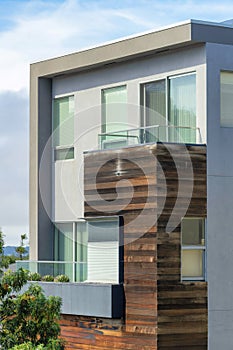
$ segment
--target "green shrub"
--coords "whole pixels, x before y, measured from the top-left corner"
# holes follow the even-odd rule
[[[70,281],[68,276],[66,275],[59,275],[55,277],[54,280],[56,282],[69,282]]]
[[[32,281],[41,281],[41,275],[39,273],[35,272],[36,273],[30,273],[29,276],[29,280]]]
[[[0,334],[0,339],[1,349],[28,350],[38,350],[42,349],[49,350],[64,350],[64,341],[59,338],[60,332],[60,327],[58,321],[60,316],[61,298],[53,296],[46,298],[40,285],[32,283],[28,290],[22,294],[13,295],[9,293],[2,301],[0,304],[0,317],[1,321]],[[14,275],[12,275],[13,280]]]
[[[53,282],[54,281],[54,277],[51,275],[47,275],[43,276],[41,280],[47,282]]]
[[[53,350],[62,349],[64,345],[62,345],[63,342],[59,339],[60,340],[55,340],[55,339],[51,341],[50,340],[47,346],[45,346],[42,344],[36,346],[34,345],[30,342],[26,342],[19,345],[17,345],[10,349],[11,350]]]
[[[11,350],[40,350],[45,349],[43,345],[35,346],[33,346],[31,342],[26,342],[28,343],[24,343],[20,345],[17,345],[10,349]]]

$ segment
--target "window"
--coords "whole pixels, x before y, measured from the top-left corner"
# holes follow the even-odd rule
[[[143,104],[145,107],[142,123],[143,126],[148,126],[159,125],[159,127],[147,129],[146,142],[158,141],[181,142],[196,143],[196,73],[190,73],[161,80],[144,84],[143,87]],[[170,127],[166,127],[169,123]]]
[[[182,248],[181,257],[181,270],[182,280],[205,280],[205,219],[201,218],[184,218],[181,223]]]
[[[225,72],[223,70],[220,74],[220,123],[222,127],[233,127],[233,72]]]
[[[106,282],[115,281],[117,284],[119,280],[119,230],[118,221],[114,220],[100,221],[90,221],[87,223],[88,227],[88,236],[87,259],[88,270],[87,277],[88,281],[97,282]]]
[[[85,281],[102,283],[100,282],[118,283],[120,278],[120,267],[119,230],[119,218],[110,218],[106,219],[96,219],[85,221],[85,220],[74,223],[58,223],[55,227],[54,252],[54,261],[64,261],[64,264],[54,264],[57,269],[57,274],[67,274],[70,278],[71,281],[81,282]]]
[[[170,128],[170,141],[178,141],[175,139],[180,137],[185,142],[192,143],[196,142],[196,83],[196,74],[187,74],[181,76],[169,78],[169,121],[171,125],[175,126],[174,128]]]
[[[166,81],[164,80],[154,82],[145,84],[144,87],[144,105],[146,106],[143,125],[147,126],[151,126],[160,125],[158,126],[166,125],[166,114],[167,116],[166,107]],[[158,139],[164,138],[166,130],[165,128],[159,130],[158,128],[150,128],[146,133],[145,138],[147,142],[152,142]]]
[[[54,99],[53,104],[53,136],[54,156],[54,160],[59,160],[74,159],[74,146],[73,148],[74,140],[74,96],[67,96],[63,97]]]
[[[102,133],[108,133],[119,130],[126,129],[127,121],[127,93],[126,86],[120,86],[118,87],[110,88],[102,90]]]
[[[74,268],[72,263],[74,259],[74,253],[73,244],[74,240],[73,229],[73,223],[60,223],[55,226],[55,237],[54,241],[55,245],[54,255],[55,261],[65,261],[68,263],[64,264],[56,264],[54,274],[57,275],[62,274],[66,274],[72,281],[73,275],[73,268]]]

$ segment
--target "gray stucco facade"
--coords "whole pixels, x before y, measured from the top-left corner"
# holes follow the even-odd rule
[[[229,350],[233,347],[232,330],[233,332],[232,313],[233,309],[232,290],[233,279],[232,274],[233,254],[232,256],[233,242],[233,218],[232,214],[233,200],[233,164],[232,160],[233,140],[233,129],[220,126],[220,70],[233,71],[233,63],[231,58],[233,53],[233,47],[229,45],[225,45],[207,44],[207,117],[207,186],[208,192],[207,196],[208,230],[208,253],[207,257],[208,269],[208,279],[209,321],[209,348],[215,350],[221,348]]]
[[[233,300],[232,296],[233,278],[232,270],[233,262],[233,157],[233,128],[224,128],[220,126],[220,70],[233,71],[233,29],[226,26],[196,21],[190,21],[172,27],[116,42],[70,55],[31,65],[30,178],[30,248],[31,260],[53,260],[52,222],[74,221],[83,217],[83,175],[82,170],[83,152],[97,147],[98,141],[97,134],[101,132],[101,89],[127,84],[129,113],[128,127],[133,128],[140,127],[140,84],[165,78],[172,76],[192,72],[196,72],[197,125],[200,129],[203,143],[207,143],[207,266],[209,327],[209,350],[231,350],[233,346]],[[53,163],[50,148],[52,130],[51,115],[53,98],[74,93],[76,103],[75,116],[75,159],[71,161]]]

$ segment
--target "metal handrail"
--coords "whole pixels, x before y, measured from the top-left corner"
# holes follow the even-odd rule
[[[101,148],[102,146],[103,138],[108,137],[132,139],[138,139],[138,143],[141,144],[147,143],[147,141],[145,137],[145,133],[148,131],[156,129],[158,130],[157,134],[157,142],[160,138],[160,129],[164,129],[166,133],[169,132],[169,129],[174,129],[178,134],[179,129],[180,131],[183,130],[195,131],[196,133],[195,139],[199,138],[198,139],[199,142],[194,141],[196,142],[194,143],[202,143],[201,133],[199,127],[185,126],[163,125],[155,125],[151,126],[148,126],[136,128],[120,130],[116,131],[101,133],[98,135],[101,139]],[[142,136],[134,135],[131,134],[135,131],[142,134],[140,135]],[[164,141],[168,143],[169,135],[168,137],[167,133]],[[180,138],[181,136],[181,143],[182,141],[182,135],[177,134]],[[161,141],[163,142],[162,138]]]
[[[49,260],[51,261],[47,260],[46,261],[44,260],[16,260],[16,263],[51,263],[62,264],[67,263],[71,264],[78,263],[87,263],[83,261],[61,261]]]
[[[165,125],[152,125],[154,126],[149,126],[136,128],[120,130],[118,131],[114,131],[110,133],[101,133],[97,135],[102,136],[115,136],[116,132],[118,135],[118,133],[129,132],[141,130],[156,128],[164,127],[169,128],[179,128],[191,130],[195,130],[200,132],[200,128],[199,127],[183,126]],[[127,135],[123,135],[121,136],[125,136]]]

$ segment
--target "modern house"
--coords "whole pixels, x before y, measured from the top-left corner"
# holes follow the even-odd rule
[[[67,284],[43,283],[46,292],[63,296],[62,334],[68,341],[67,349],[146,349],[150,350],[191,349],[229,350],[233,348],[233,272],[233,154],[233,29],[230,25],[191,20],[182,23],[31,65],[30,114],[30,268],[42,273],[67,274],[72,282]]]

